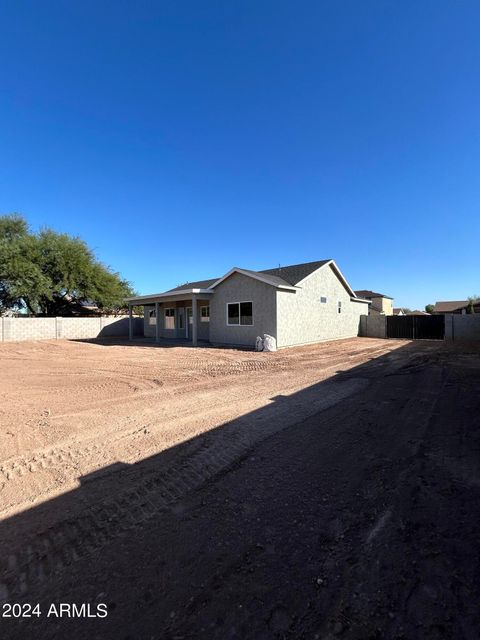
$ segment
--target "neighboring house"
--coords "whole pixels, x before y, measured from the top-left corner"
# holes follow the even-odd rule
[[[354,293],[360,298],[371,301],[369,315],[393,315],[393,298],[384,294],[379,293],[368,290],[359,290]]]
[[[402,308],[393,308],[393,315],[397,316],[401,316],[406,315],[407,312]]]
[[[406,313],[407,316],[429,316],[432,315],[427,312],[420,310],[414,310]]]
[[[234,267],[222,277],[188,283],[161,293],[127,299],[131,313],[132,306],[144,305],[144,336],[155,337],[158,342],[163,338],[184,340],[189,338],[195,346],[199,339],[217,344],[254,346],[256,337],[267,333],[276,339],[279,348],[334,339],[358,336],[360,316],[368,314],[369,301],[361,299],[356,295],[333,260],[319,261],[259,271],[248,270]]]
[[[467,299],[462,301],[437,301],[434,306],[432,314],[466,314],[468,305],[469,303]]]

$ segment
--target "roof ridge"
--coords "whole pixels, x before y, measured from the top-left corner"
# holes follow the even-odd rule
[[[259,270],[260,273],[277,269],[288,268],[298,267],[303,266],[307,266],[319,263],[326,263],[332,260],[331,258],[327,259],[317,260],[307,262],[292,264],[284,265],[280,265],[276,267],[268,268],[270,269]]]

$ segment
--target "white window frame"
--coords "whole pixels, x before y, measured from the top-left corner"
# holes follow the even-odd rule
[[[151,325],[156,325],[157,320],[156,315],[156,310],[154,307],[153,309],[149,309],[148,314],[148,323]]]
[[[227,326],[238,327],[254,327],[254,320],[253,301],[246,301],[232,301],[226,303],[226,322]],[[250,303],[252,306],[252,324],[240,324],[241,317],[240,312],[240,305],[246,303]],[[233,323],[229,323],[228,306],[236,303],[239,307],[239,323],[237,324]]]
[[[210,305],[204,305],[200,306],[200,321],[205,323],[210,322]],[[208,309],[208,315],[204,316],[202,314],[202,310],[204,309]]]
[[[174,331],[176,327],[176,309],[173,307],[168,307],[164,309],[164,326],[165,330],[170,331]],[[166,321],[167,317],[170,318],[173,317],[173,327],[168,327],[166,326],[167,322]],[[173,315],[167,315],[167,311],[173,311]]]

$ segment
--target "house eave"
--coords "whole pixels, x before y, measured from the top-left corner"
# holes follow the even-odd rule
[[[170,291],[142,296],[127,298],[124,300],[129,304],[146,304],[150,302],[154,302],[159,299],[168,298],[175,298],[189,296],[196,294],[208,295],[212,295],[214,292],[209,289],[193,288],[174,291]]]
[[[354,302],[366,303],[370,305],[371,303],[371,301],[370,300],[356,297],[350,297],[350,300]]]

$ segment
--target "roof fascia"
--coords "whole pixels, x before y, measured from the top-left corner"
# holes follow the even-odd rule
[[[350,300],[354,302],[366,303],[370,305],[373,303],[369,300],[362,298],[354,297],[350,297]]]
[[[209,289],[195,288],[190,288],[192,289],[187,289],[168,292],[165,292],[154,294],[129,298],[126,298],[125,301],[131,303],[139,302],[148,300],[152,300],[160,298],[182,296],[186,295],[199,294],[213,294],[214,292]]]

